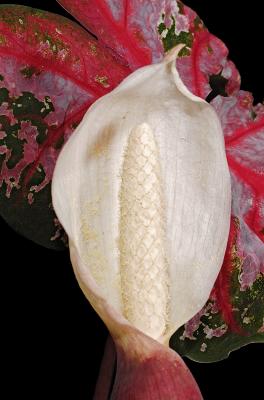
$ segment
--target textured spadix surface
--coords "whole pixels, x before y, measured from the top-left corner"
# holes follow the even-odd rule
[[[114,321],[129,323],[155,339],[167,340],[172,333],[201,309],[207,299],[222,264],[229,230],[230,212],[230,179],[225,154],[223,136],[219,121],[212,107],[204,101],[190,93],[181,81],[175,66],[176,50],[161,63],[141,68],[129,76],[113,91],[99,100],[89,109],[80,125],[64,147],[56,165],[52,186],[53,203],[58,217],[70,238],[75,273],[86,295],[111,330]]]

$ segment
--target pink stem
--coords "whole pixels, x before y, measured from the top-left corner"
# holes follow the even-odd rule
[[[114,371],[116,360],[116,355],[115,346],[113,341],[110,335],[109,335],[106,341],[104,353],[101,364],[99,374],[97,381],[94,395],[93,400],[108,400],[112,382]]]

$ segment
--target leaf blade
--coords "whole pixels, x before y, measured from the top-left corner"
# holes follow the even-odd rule
[[[119,83],[129,72],[127,68],[119,65],[111,55],[97,43],[95,39],[77,25],[62,17],[23,6],[0,6],[0,13],[0,129],[1,177],[0,181],[1,191],[1,215],[17,231],[43,245],[54,248],[61,247],[58,238],[65,239],[51,206],[50,183],[55,163],[61,147],[81,120],[85,112],[95,99],[105,94]],[[36,220],[41,224],[45,233],[39,231]]]

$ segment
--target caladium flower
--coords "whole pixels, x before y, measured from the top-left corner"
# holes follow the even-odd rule
[[[220,118],[226,138],[229,165],[231,170],[233,199],[231,231],[223,268],[207,306],[177,334],[177,338],[171,344],[182,353],[199,360],[210,361],[226,357],[229,351],[251,341],[263,341],[263,197],[264,190],[262,177],[263,163],[261,156],[264,124],[262,104],[254,107],[250,93],[240,91],[240,77],[233,63],[227,59],[227,50],[223,43],[208,32],[198,15],[180,2],[168,1],[145,2],[131,1],[128,9],[123,2],[109,2],[97,1],[94,7],[87,7],[88,2],[65,0],[62,5],[70,11],[99,38],[97,42],[77,25],[52,14],[22,7],[1,7],[0,60],[1,120],[1,145],[2,161],[1,213],[16,230],[45,245],[58,247],[56,239],[62,231],[52,212],[49,185],[56,159],[61,145],[81,119],[87,107],[97,98],[111,90],[134,68],[161,60],[164,52],[179,42],[184,42],[187,46],[178,61],[178,67],[182,80],[193,93],[204,98],[208,95]],[[21,115],[19,111],[21,103],[27,112]],[[55,100],[54,87],[58,89]],[[27,97],[23,92],[32,94]]]
[[[88,111],[78,128],[64,147],[57,161],[52,184],[53,203],[58,217],[70,238],[70,251],[76,276],[86,296],[108,327],[117,345],[119,375],[113,390],[113,399],[132,398],[158,399],[199,398],[199,393],[194,390],[194,395],[180,394],[176,389],[178,376],[173,356],[162,358],[167,351],[144,336],[144,343],[154,360],[148,366],[153,369],[155,357],[159,359],[160,368],[167,370],[168,376],[155,377],[156,385],[154,390],[150,382],[143,397],[142,382],[137,384],[138,377],[142,374],[142,342],[136,340],[139,331],[162,343],[167,343],[172,333],[201,309],[207,299],[223,261],[229,231],[231,200],[230,178],[225,153],[222,129],[213,108],[203,100],[191,94],[181,81],[175,66],[175,57],[182,46],[166,56],[164,62],[139,69],[128,77],[113,91],[96,102]],[[136,377],[131,381],[121,363],[131,363],[130,352],[134,352],[132,374]],[[129,382],[129,388],[122,388],[123,381]]]

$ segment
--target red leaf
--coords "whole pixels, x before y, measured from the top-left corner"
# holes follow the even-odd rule
[[[247,241],[255,236],[263,242],[264,238],[264,180],[263,176],[264,172],[264,117],[263,113],[264,107],[260,105],[253,107],[251,94],[240,91],[237,95],[229,98],[217,98],[212,102],[220,118],[225,134],[226,149],[228,161],[232,175],[232,191],[233,195],[232,214],[244,222],[249,230],[251,230],[251,234],[247,236]],[[259,261],[264,262],[264,257]]]
[[[126,60],[133,69],[150,63],[154,61],[151,55],[151,51],[159,58],[163,51],[160,41],[158,39],[155,29],[157,25],[159,16],[162,9],[160,1],[146,1],[134,0],[130,1],[124,0],[111,0],[107,2],[100,0],[86,0],[82,1],[74,0],[60,0],[59,3],[69,12],[74,16],[87,28],[97,36],[99,40]],[[176,7],[176,2],[174,2],[174,10]]]
[[[225,135],[226,149],[232,180],[232,213],[231,226],[227,248],[222,268],[208,302],[201,312],[185,325],[184,330],[177,333],[173,340],[174,347],[183,354],[199,361],[214,361],[227,357],[229,352],[247,343],[264,341],[264,217],[264,106],[260,104],[254,107],[252,95],[246,92],[240,91],[231,97],[216,97],[212,102],[221,120]]]
[[[172,0],[158,0],[154,2],[150,0],[143,1],[137,0],[128,1],[124,0],[119,1],[113,0],[106,2],[102,0],[85,0],[81,2],[76,0],[59,0],[60,3],[86,27],[91,31],[109,48],[125,59],[132,69],[154,62],[160,61],[166,51],[179,43],[185,43],[189,50],[182,53],[190,56],[183,57],[177,62],[183,81],[192,92],[205,99],[211,90],[209,83],[209,76],[221,74],[226,80],[226,92],[230,94],[238,90],[240,85],[240,77],[233,63],[226,59],[228,51],[224,44],[218,39],[209,33],[195,12],[178,1]]]
[[[1,195],[1,214],[17,230],[27,236],[33,237],[37,242],[51,246],[57,246],[52,242],[45,243],[44,234],[34,232],[39,230],[34,217],[24,222],[30,212],[37,215],[45,227],[42,205],[43,190],[50,182],[57,157],[63,143],[78,124],[89,106],[99,97],[113,89],[131,70],[121,65],[92,37],[75,23],[57,15],[21,6],[0,6],[0,135],[1,173],[0,177]],[[54,240],[61,232],[45,220],[49,226],[50,236]],[[49,193],[45,198],[46,208],[51,201]],[[16,207],[15,217],[11,207]],[[47,210],[47,214],[51,217],[51,211]],[[35,230],[31,224],[36,224]]]

